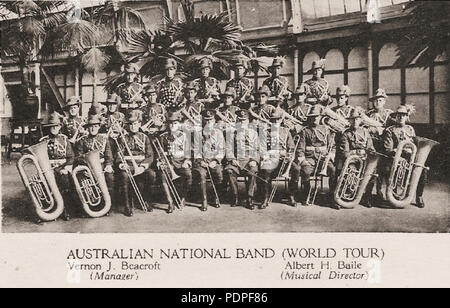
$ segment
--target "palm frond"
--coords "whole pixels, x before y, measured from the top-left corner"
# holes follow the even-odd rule
[[[107,64],[110,58],[100,49],[97,47],[93,47],[87,52],[82,56],[81,61],[85,70],[89,72],[93,72],[95,71],[97,72],[103,69]]]

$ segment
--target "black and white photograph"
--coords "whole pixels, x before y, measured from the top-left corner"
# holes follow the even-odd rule
[[[1,191],[2,233],[122,234],[201,233],[403,233],[444,234],[450,232],[450,79],[450,3],[445,1],[378,0],[104,0],[28,1],[0,1],[1,56],[0,61]]]

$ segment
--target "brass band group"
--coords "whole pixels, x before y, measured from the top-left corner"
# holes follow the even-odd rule
[[[177,72],[178,62],[172,59],[165,59],[161,66],[162,77],[145,84],[139,83],[139,67],[130,63],[123,69],[126,80],[110,93],[103,108],[91,108],[87,119],[80,116],[81,99],[77,97],[70,98],[64,108],[65,115],[54,112],[47,123],[50,133],[38,144],[30,147],[17,164],[24,183],[30,193],[38,220],[50,221],[62,216],[67,221],[73,208],[81,208],[90,217],[107,216],[113,205],[131,217],[135,208],[148,212],[152,211],[158,186],[163,188],[167,213],[183,209],[187,202],[198,204],[201,211],[207,211],[210,204],[217,208],[226,203],[234,207],[242,206],[250,210],[265,209],[275,201],[283,204],[277,183],[282,180],[288,183],[287,207],[310,206],[316,203],[319,190],[327,183],[329,194],[322,205],[335,209],[350,209],[360,204],[369,207],[385,204],[401,209],[413,203],[424,208],[423,193],[427,168],[425,164],[431,149],[438,143],[418,136],[408,122],[414,111],[413,106],[403,105],[394,111],[385,108],[388,97],[383,89],[378,89],[370,101],[371,110],[351,105],[351,86],[344,85],[332,90],[325,79],[325,59],[314,61],[311,70],[312,77],[295,89],[290,89],[288,80],[281,75],[285,60],[277,56],[269,68],[270,77],[258,88],[248,76],[248,62],[241,60],[233,62],[234,78],[224,86],[211,75],[213,64],[209,57],[199,60],[192,80],[183,80]],[[245,180],[245,192],[238,184],[238,179]]]

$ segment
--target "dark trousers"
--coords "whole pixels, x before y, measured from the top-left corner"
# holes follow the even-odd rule
[[[120,195],[122,199],[121,202],[127,210],[132,210],[133,206],[133,196],[135,196],[135,192],[130,180],[126,171],[120,170],[119,175],[120,188],[118,190]],[[147,169],[145,172],[135,177],[134,178],[140,192],[142,196],[145,201],[149,201],[151,194],[151,186],[154,185],[156,179],[156,175],[155,171],[151,169]],[[134,171],[133,169],[130,165],[132,175]]]
[[[207,168],[202,167],[197,165],[193,170],[193,174],[194,182],[200,184],[200,189],[202,200],[207,200],[207,193],[206,182],[209,175]],[[212,179],[211,180],[215,186],[219,195],[223,193],[224,188],[223,187],[224,178],[223,173],[223,167],[220,165],[218,165],[214,168],[210,168],[211,175]]]
[[[176,174],[180,176],[175,182],[175,185],[179,194],[181,199],[186,199],[188,192],[190,192],[192,185],[193,180],[192,173],[191,169],[183,168],[175,168],[174,170]]]
[[[71,213],[75,210],[76,206],[75,202],[73,201],[74,199],[74,195],[75,189],[72,189],[73,185],[72,184],[72,180],[70,174],[62,174],[61,172],[62,168],[56,168],[55,171],[55,175],[56,183],[59,189],[64,201],[64,215]]]
[[[262,178],[267,181],[267,183],[263,183],[264,187],[264,194],[267,199],[269,197],[272,189],[271,181],[277,177],[279,173],[282,166],[282,160],[276,169],[262,169],[260,172]],[[294,196],[297,193],[299,184],[300,176],[300,167],[297,163],[293,163],[290,171],[289,192],[290,196]],[[287,164],[283,171],[286,171]]]
[[[305,201],[311,187],[310,180],[313,175],[317,167],[317,176],[320,173],[323,167],[321,162],[318,167],[315,159],[311,158],[307,158],[302,164],[300,168],[300,174],[302,179],[303,189],[304,189],[302,194]],[[336,183],[335,175],[336,169],[333,163],[330,161],[327,166],[327,176],[329,177],[330,189],[330,194],[333,194],[335,189]]]
[[[238,198],[239,194],[238,186],[238,182],[237,180],[239,176],[243,176],[247,177],[246,186],[247,194],[248,198],[254,198],[256,187],[257,186],[256,175],[258,171],[258,167],[250,167],[247,169],[251,172],[245,171],[239,171],[238,167],[232,166],[227,166],[225,169],[228,182],[229,182],[231,191],[234,198]]]

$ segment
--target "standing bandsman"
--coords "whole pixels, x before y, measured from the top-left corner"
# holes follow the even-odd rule
[[[133,110],[127,113],[126,124],[127,128],[122,137],[117,139],[116,147],[114,150],[116,154],[115,161],[119,171],[120,184],[119,193],[124,198],[123,202],[125,209],[125,215],[129,217],[133,216],[133,206],[131,197],[134,192],[130,192],[131,184],[128,176],[127,169],[133,174],[139,190],[143,195],[144,200],[148,200],[150,195],[150,188],[155,182],[156,173],[151,168],[154,158],[152,146],[149,138],[144,133],[140,132],[142,121],[141,114]],[[119,152],[123,154],[124,161],[120,158]],[[135,161],[137,168],[136,171],[133,165]],[[148,210],[151,211],[150,207]]]
[[[47,150],[51,165],[54,170],[56,181],[65,201],[65,208],[63,214],[63,219],[66,221],[71,220],[67,208],[73,199],[71,195],[71,186],[70,173],[72,170],[74,159],[74,155],[71,143],[66,135],[60,133],[62,127],[61,116],[56,113],[52,113],[49,118],[48,123],[43,127],[49,127],[50,131],[49,135],[41,139],[40,142],[44,141],[48,141]]]
[[[260,156],[259,150],[260,148],[260,141],[257,129],[255,126],[250,125],[250,115],[248,111],[244,110],[238,110],[237,115],[238,122],[237,124],[238,128],[231,141],[227,139],[226,165],[225,170],[228,182],[230,185],[233,198],[231,206],[235,207],[239,205],[239,197],[238,184],[237,180],[238,176],[246,176],[247,178],[246,186],[247,192],[247,208],[251,210],[256,209],[253,201],[257,184],[257,176],[259,168]]]
[[[284,59],[278,57],[273,60],[272,65],[268,67],[271,76],[262,83],[270,89],[273,99],[277,101],[277,105],[283,107],[287,107],[288,102],[291,97],[291,92],[289,89],[289,82],[287,78],[281,76],[281,72],[285,64]]]
[[[340,143],[337,148],[337,154],[342,158],[344,162],[352,155],[356,155],[363,159],[367,156],[368,152],[374,152],[375,150],[371,136],[367,129],[361,126],[362,122],[362,116],[361,111],[357,109],[353,109],[347,117],[350,123],[350,128],[344,132]],[[373,184],[367,186],[365,195],[362,199],[362,203],[368,207],[372,207],[373,202],[372,195]],[[342,170],[343,165],[337,165],[337,174],[340,174]]]
[[[350,115],[354,109],[354,107],[350,106],[349,103],[349,99],[351,94],[351,90],[349,86],[345,85],[339,87],[337,87],[336,91],[336,95],[335,95],[337,103],[337,106],[336,106],[331,109],[339,115],[346,119],[350,117]]]
[[[119,127],[123,127],[124,122],[125,118],[125,115],[119,111],[119,103],[118,99],[120,99],[115,95],[111,95],[104,104],[106,105],[107,111],[104,115],[105,120],[102,129],[101,127],[101,132],[109,135],[113,133],[117,133],[117,128],[114,128],[114,124],[118,125]]]
[[[166,109],[163,105],[158,103],[157,90],[155,85],[151,84],[145,87],[143,93],[143,97],[146,105],[143,111],[143,120],[144,126],[142,127],[143,131],[148,132],[151,136],[162,132],[166,129],[165,125],[167,114]]]
[[[184,119],[180,113],[176,112],[177,113],[169,113],[167,121],[168,121],[168,130],[161,135],[162,146],[167,154],[169,162],[173,167],[176,174],[180,176],[176,181],[175,185],[181,199],[181,207],[185,205],[187,195],[190,191],[192,187],[192,134],[184,128],[182,124]]]
[[[112,198],[114,198],[114,183],[113,156],[109,139],[107,135],[99,133],[101,126],[102,122],[99,115],[89,115],[88,121],[83,127],[88,131],[88,135],[83,137],[75,144],[74,148],[76,157],[79,158],[88,153],[95,150],[99,150],[101,162],[105,173],[105,178],[109,193]]]
[[[202,112],[203,120],[202,151],[195,156],[193,167],[193,174],[200,184],[202,199],[201,211],[207,211],[208,205],[206,182],[208,175],[212,176],[211,180],[216,189],[218,195],[214,197],[214,205],[216,208],[220,207],[220,201],[218,198],[219,194],[223,191],[223,171],[222,162],[225,156],[225,140],[222,130],[216,126],[215,112],[212,110],[206,110]]]
[[[307,85],[309,90],[307,96],[306,102],[311,105],[320,104],[323,106],[327,106],[331,104],[332,100],[329,87],[329,83],[323,78],[325,70],[325,59],[321,59],[313,62],[311,70],[306,73],[311,74],[314,76],[305,82]]]
[[[321,120],[322,110],[321,106],[313,106],[308,115],[307,127],[300,133],[300,141],[296,156],[297,162],[301,169],[301,175],[303,187],[303,204],[309,207],[308,200],[308,196],[311,189],[310,178],[317,169],[317,176],[323,168],[325,163],[327,163],[326,167],[328,175],[330,179],[330,195],[333,195],[335,185],[334,181],[335,177],[335,168],[331,160],[326,159],[328,158],[334,147],[334,135],[328,127],[328,126],[321,124]]]
[[[245,78],[248,68],[248,63],[243,59],[238,59],[234,64],[233,68],[235,74],[235,78],[231,80],[227,83],[227,88],[234,88],[236,95],[235,104],[241,109],[247,109],[250,107],[250,103],[253,99],[252,95],[254,90],[254,86],[253,81],[246,77]]]
[[[266,86],[260,87],[255,95],[256,103],[254,107],[250,109],[250,113],[253,118],[262,122],[262,123],[270,125],[271,114],[275,112],[277,108],[267,103],[271,93],[270,89]]]
[[[262,176],[266,181],[264,188],[265,198],[261,206],[261,209],[265,209],[270,205],[269,202],[270,196],[272,189],[272,180],[279,174],[285,160],[285,167],[286,169],[281,172],[285,172],[289,163],[295,159],[295,145],[291,134],[288,128],[282,127],[281,123],[283,119],[283,114],[278,110],[271,115],[272,126],[264,131],[267,146],[264,149],[262,154],[263,158],[260,169]],[[298,207],[295,198],[298,188],[300,168],[297,164],[292,163],[291,174],[294,173],[289,184],[289,204],[293,207]]]
[[[168,58],[164,61],[163,66],[165,76],[162,80],[158,81],[156,85],[158,90],[159,96],[159,103],[165,106],[166,109],[171,110],[175,110],[180,108],[181,101],[183,100],[183,89],[184,85],[182,80],[180,78],[176,77],[178,65],[175,59]]]
[[[209,58],[205,57],[199,61],[199,69],[201,73],[201,77],[194,80],[198,87],[198,92],[197,99],[202,103],[208,108],[213,108],[214,103],[220,99],[220,87],[219,82],[216,78],[210,77],[211,72],[213,69],[213,62]]]
[[[69,98],[66,104],[63,109],[68,113],[68,117],[64,118],[62,128],[61,133],[65,135],[69,138],[69,141],[73,144],[86,133],[83,127],[85,123],[85,119],[79,115],[80,111],[81,100],[78,96],[74,96]]]
[[[415,131],[413,127],[407,124],[410,114],[410,110],[405,106],[400,106],[396,113],[392,114],[395,118],[396,124],[386,129],[382,137],[383,147],[383,152],[391,157],[395,157],[399,144],[403,141],[409,141],[417,145],[417,141]],[[423,195],[427,174],[425,168],[420,178],[416,193],[416,205],[420,208],[424,208],[425,204],[423,199]],[[382,165],[382,178],[387,181],[389,177],[392,166],[392,160],[388,159]],[[412,154],[409,148],[406,148],[402,156],[407,158]]]
[[[120,96],[120,105],[121,109],[125,112],[127,110],[131,108],[136,108],[135,106],[142,101],[141,93],[142,91],[142,87],[140,83],[138,83],[139,69],[136,64],[129,63],[125,68],[126,78],[126,82],[119,85],[116,93]]]
[[[300,122],[305,123],[307,120],[307,115],[311,109],[311,105],[305,103],[307,93],[308,89],[307,85],[303,83],[294,91],[293,97],[295,101],[293,105],[288,109],[288,113]],[[302,125],[296,125],[291,129],[296,134],[300,133],[304,126]]]
[[[195,126],[199,126],[200,127],[202,123],[201,114],[205,108],[204,104],[197,99],[198,90],[197,83],[193,81],[188,82],[184,90],[185,105],[182,109],[182,113],[187,119],[188,124]]]
[[[237,120],[237,115],[236,113],[241,109],[233,104],[236,94],[235,90],[232,88],[227,88],[225,92],[221,94],[222,106],[217,110],[217,114],[219,118],[219,124],[228,129],[235,125]]]

